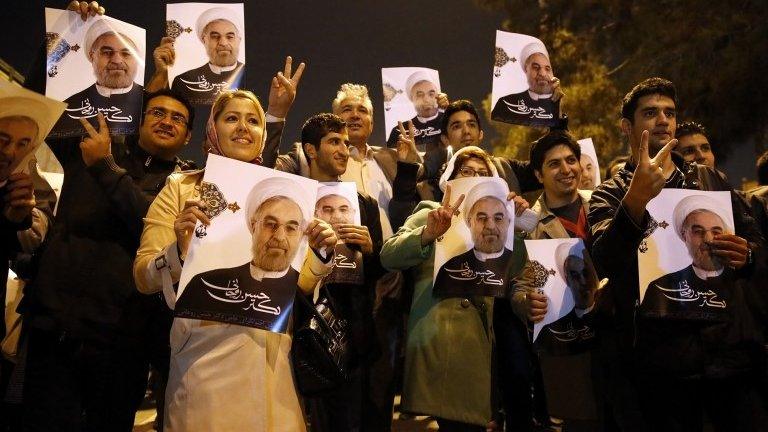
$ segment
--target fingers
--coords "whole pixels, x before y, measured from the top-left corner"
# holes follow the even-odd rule
[[[641,164],[646,163],[650,163],[650,159],[648,150],[649,142],[649,130],[644,130],[641,135],[640,145],[639,150],[639,163]]]
[[[99,125],[99,129],[98,134],[104,137],[108,138],[109,136],[109,130],[104,116],[100,111],[97,116],[98,121]]]
[[[161,38],[160,46],[161,45],[171,45],[175,42],[175,38],[174,38],[170,36],[165,36]]]
[[[410,140],[415,140],[416,132],[415,126],[414,126],[412,120],[411,122],[409,119],[408,124],[410,135],[408,136],[412,139]]]
[[[8,180],[7,190],[12,190],[18,188],[27,188],[33,185],[31,176],[27,173],[21,172],[16,172],[9,175]]]
[[[668,141],[664,147],[659,151],[653,159],[653,165],[660,166],[668,157],[673,148],[677,146],[678,140],[673,138],[672,140]]]
[[[401,121],[398,121],[398,125],[397,126],[400,133],[400,137],[402,138],[406,137],[406,133],[402,123]]]
[[[98,133],[93,127],[87,119],[81,117],[78,119],[90,137],[94,138],[99,135],[98,134]]]
[[[515,204],[515,212],[516,216],[521,216],[525,210],[529,208],[529,203],[522,197],[518,196],[513,199]]]
[[[297,87],[300,81],[306,66],[307,65],[303,62],[302,61],[291,78],[293,82],[295,87]]]
[[[12,202],[18,200],[28,200],[34,197],[34,191],[30,184],[29,186],[23,187],[19,187],[8,191],[5,196],[5,202]]]
[[[273,81],[273,85],[277,86],[278,88],[281,84],[286,90],[293,91],[294,89],[294,85],[292,81],[288,79],[285,75],[279,72],[276,76],[277,81]]]
[[[283,74],[284,76],[289,77],[291,76],[292,66],[292,58],[291,56],[287,56],[285,62]]]
[[[460,195],[456,202],[451,206],[454,210],[457,210],[463,201],[465,197],[465,195],[463,194],[461,195]]]
[[[450,185],[446,185],[446,190],[445,188],[443,199],[441,203],[442,208],[443,207],[447,207],[450,205],[451,193],[451,187]]]
[[[203,210],[207,207],[205,203],[201,201],[197,200],[188,200],[184,202],[184,207],[180,216],[185,215],[192,215],[194,221],[198,220],[205,225],[209,225],[211,221],[209,217],[205,214]]]

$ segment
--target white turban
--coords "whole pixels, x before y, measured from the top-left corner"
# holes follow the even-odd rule
[[[514,204],[510,201],[505,200],[509,192],[508,187],[505,181],[499,178],[488,178],[487,180],[472,187],[467,193],[464,200],[464,205],[463,214],[466,222],[469,226],[470,212],[476,202],[485,197],[490,197],[498,199],[504,206],[508,217],[513,218],[515,213]]]
[[[484,150],[476,146],[467,146],[462,148],[454,153],[447,163],[446,168],[440,178],[438,184],[440,189],[444,192],[448,181],[455,168],[456,158],[460,155],[468,151],[474,150],[483,152],[487,154]],[[494,163],[490,163],[489,169],[492,177],[499,177],[498,172]],[[488,154],[489,159],[492,157]]]
[[[569,242],[562,243],[558,245],[555,251],[555,264],[562,277],[567,281],[567,273],[565,270],[565,265],[566,259],[570,256],[575,256],[583,260],[584,258],[584,251],[585,247],[583,241],[578,241],[577,243],[573,244]]]
[[[63,102],[57,101],[21,87],[4,80],[0,80],[0,118],[23,116],[31,119],[38,125],[38,134],[33,146],[36,147],[43,141],[55,124],[63,112],[67,105]]]
[[[549,55],[547,50],[543,43],[539,41],[535,41],[525,45],[521,51],[520,56],[520,65],[524,72],[527,60],[532,54],[538,53],[542,54],[549,59]]]
[[[429,71],[425,70],[418,70],[409,76],[406,81],[406,94],[410,100],[411,98],[411,91],[414,86],[418,83],[422,81],[428,81],[434,84],[438,92],[440,92],[440,90],[437,78],[432,75]]]
[[[724,229],[730,233],[735,233],[730,220],[732,215],[729,213],[728,209],[724,209],[722,205],[709,196],[703,195],[691,195],[681,200],[676,206],[673,212],[673,224],[676,232],[681,239],[683,239],[682,232],[683,224],[690,213],[696,210],[706,210],[719,216],[725,226]]]
[[[104,19],[99,19],[92,24],[86,32],[84,39],[84,53],[90,62],[90,53],[94,42],[101,36],[105,34],[115,34],[122,38],[127,46],[135,48],[136,51],[135,56],[142,59],[144,55],[144,36],[128,26],[122,26],[117,22]]]
[[[252,216],[265,201],[271,198],[281,196],[289,199],[296,203],[302,212],[303,222],[307,222],[311,220],[315,205],[315,193],[316,189],[312,189],[311,193],[299,184],[289,178],[283,177],[272,177],[256,183],[247,197],[245,219],[246,225],[250,230],[250,220]]]
[[[238,36],[242,38],[244,36],[242,20],[238,13],[236,13],[233,9],[222,7],[214,7],[203,12],[198,18],[196,24],[196,31],[199,38],[202,42],[205,27],[211,22],[217,20],[224,20],[230,22],[237,28]]]

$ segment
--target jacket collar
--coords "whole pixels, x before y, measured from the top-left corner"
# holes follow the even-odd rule
[[[569,235],[556,216],[547,205],[545,201],[545,193],[543,193],[531,209],[539,215],[539,223],[533,233],[540,235],[535,235],[535,238],[541,238],[541,233],[545,234],[550,238],[567,238]],[[589,201],[591,197],[592,191],[588,190],[578,190],[577,193],[586,211],[589,211]]]

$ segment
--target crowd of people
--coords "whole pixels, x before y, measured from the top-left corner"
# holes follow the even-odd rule
[[[175,56],[172,38],[165,37],[153,53],[157,71],[144,92],[137,135],[111,135],[103,115],[80,121],[82,136],[63,140],[41,136],[34,112],[0,117],[0,256],[27,283],[18,310],[23,322],[11,362],[4,360],[0,378],[3,401],[0,431],[130,431],[152,369],[158,403],[158,429],[170,431],[390,431],[395,395],[401,395],[400,412],[434,418],[441,431],[750,431],[768,430],[767,295],[765,239],[768,230],[768,155],[756,160],[760,188],[736,191],[718,169],[706,129],[699,122],[679,122],[675,84],[657,77],[640,80],[621,101],[621,127],[629,153],[611,162],[598,186],[591,181],[594,161],[584,157],[564,118],[532,144],[529,160],[509,159],[484,151],[482,116],[472,102],[422,90],[418,81],[409,86],[440,105],[439,143],[439,169],[429,169],[412,122],[399,125],[390,146],[371,143],[374,109],[365,84],[344,83],[325,105],[331,110],[313,115],[302,124],[301,141],[280,155],[281,138],[305,68],[303,63],[294,69],[290,56],[272,81],[266,107],[247,89],[222,90],[213,102],[202,145],[203,152],[328,183],[342,181],[356,184],[360,225],[349,216],[351,202],[337,195],[328,195],[314,208],[299,208],[277,176],[271,186],[252,191],[244,205],[252,242],[253,259],[231,270],[280,288],[287,273],[297,285],[296,295],[312,301],[320,288],[333,298],[348,327],[348,377],[320,395],[301,393],[291,357],[294,316],[285,333],[183,316],[175,294],[196,226],[212,224],[200,191],[205,168],[177,157],[191,139],[196,107],[181,93],[170,89],[167,71]],[[727,314],[720,319],[658,318],[640,300],[638,250],[655,222],[646,208],[665,188],[730,192],[734,226],[722,215],[698,211],[684,212],[672,223],[694,259],[686,278],[716,283],[729,293]],[[475,244],[470,259],[502,262],[506,269],[500,297],[452,290],[444,278],[435,275],[435,249],[457,214],[466,223]],[[528,256],[524,239],[582,239],[583,259],[565,254],[562,270],[575,299],[573,311],[551,325],[569,338],[548,333],[533,342],[533,325],[544,320],[551,302],[538,288],[536,264]],[[37,172],[10,172],[14,162],[43,140],[63,167],[64,181],[59,200]],[[451,192],[450,181],[466,177],[499,177],[507,201]],[[365,270],[358,279],[340,278],[331,251],[338,245]],[[527,211],[536,213],[535,225],[507,239],[511,220]],[[289,267],[302,235],[310,245],[299,271]],[[85,20],[104,10],[74,2]],[[204,276],[211,282],[222,276],[215,269]],[[679,275],[669,275],[655,282],[663,285]],[[541,68],[551,84],[557,79]]]

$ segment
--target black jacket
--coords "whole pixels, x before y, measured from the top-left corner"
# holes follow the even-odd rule
[[[143,227],[143,219],[153,199],[165,183],[167,176],[177,168],[186,169],[193,168],[190,164],[179,160],[167,161],[152,157],[138,146],[137,137],[126,137],[123,143],[118,142],[121,137],[113,137],[112,156],[101,160],[88,168],[83,161],[77,140],[49,140],[49,145],[64,168],[65,176],[56,219],[50,230],[40,257],[37,274],[26,290],[21,309],[28,325],[78,339],[113,342],[117,333],[137,334],[144,319],[140,311],[156,298],[143,296],[136,291],[132,275],[133,262]]]
[[[593,236],[592,254],[599,276],[609,278],[609,299],[615,313],[615,325],[620,337],[620,350],[625,353],[637,372],[685,377],[705,376],[718,377],[733,375],[753,368],[759,359],[762,341],[761,329],[755,323],[754,310],[750,310],[746,299],[757,290],[765,290],[765,284],[755,283],[755,277],[761,273],[759,266],[749,265],[735,273],[730,320],[723,323],[683,322],[644,316],[637,305],[639,298],[637,252],[649,224],[650,217],[646,211],[642,224],[636,225],[622,205],[622,200],[628,190],[635,167],[629,162],[616,176],[601,183],[592,195],[588,217]],[[693,163],[685,163],[678,155],[672,155],[678,169],[668,181],[665,187],[731,192],[736,234],[748,240],[758,264],[763,261],[763,240],[744,200],[731,189],[723,175],[707,167]]]

